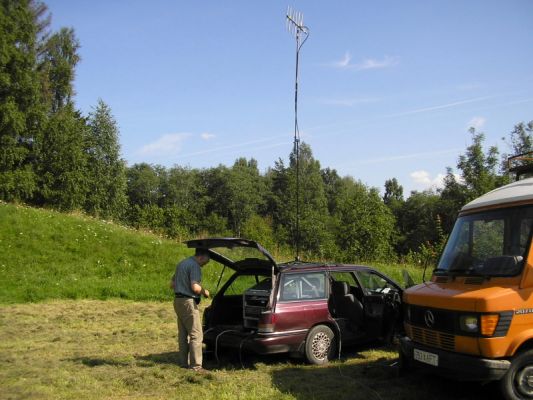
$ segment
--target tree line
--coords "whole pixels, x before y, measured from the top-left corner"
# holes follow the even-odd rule
[[[435,258],[449,233],[459,208],[470,200],[510,181],[497,147],[484,148],[484,133],[471,129],[472,142],[457,159],[457,173],[448,168],[443,188],[411,193],[406,199],[397,178],[385,181],[384,193],[349,176],[339,176],[336,170],[322,167],[308,144],[301,143],[299,156],[300,195],[300,219],[296,220],[296,155],[293,150],[286,163],[281,157],[265,173],[260,172],[255,159],[237,158],[233,165],[199,169],[176,165],[170,168],[142,163],[128,166],[121,157],[118,126],[108,105],[100,99],[89,114],[85,115],[75,107],[73,83],[78,62],[80,45],[72,27],[50,32],[50,15],[44,3],[27,0],[0,0],[0,200],[18,202],[65,211],[79,210],[99,218],[111,219],[135,228],[151,230],[178,239],[210,235],[247,237],[258,241],[268,248],[286,252],[294,248],[298,238],[304,259],[319,258],[350,262],[354,261],[401,260],[427,263]],[[511,154],[533,151],[533,122],[517,124],[505,138]]]

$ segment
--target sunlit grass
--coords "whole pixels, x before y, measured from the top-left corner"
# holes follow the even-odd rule
[[[178,399],[182,400],[213,399],[242,400],[271,399],[354,399],[369,400],[392,399],[460,399],[485,400],[497,398],[492,388],[470,383],[458,383],[416,373],[400,378],[396,375],[396,351],[395,347],[344,349],[341,359],[324,366],[305,365],[301,360],[292,360],[285,355],[262,357],[245,354],[242,358],[243,366],[237,354],[221,354],[219,365],[212,356],[203,363],[209,371],[204,376],[177,367],[176,324],[171,302],[136,302],[120,300],[60,300],[30,304],[4,305],[0,309],[0,399]]]

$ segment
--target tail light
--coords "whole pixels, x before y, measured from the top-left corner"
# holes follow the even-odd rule
[[[258,322],[258,332],[261,333],[273,333],[275,329],[276,316],[270,310],[268,311],[262,311]]]

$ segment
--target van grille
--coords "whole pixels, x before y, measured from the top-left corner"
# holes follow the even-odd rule
[[[431,347],[440,348],[449,351],[455,351],[455,339],[454,335],[448,334],[441,332],[435,331],[413,326],[410,327],[412,341],[420,343]]]

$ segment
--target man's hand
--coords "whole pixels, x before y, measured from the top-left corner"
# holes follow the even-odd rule
[[[208,290],[204,288],[203,289],[203,294],[205,298],[209,298],[210,294]]]

